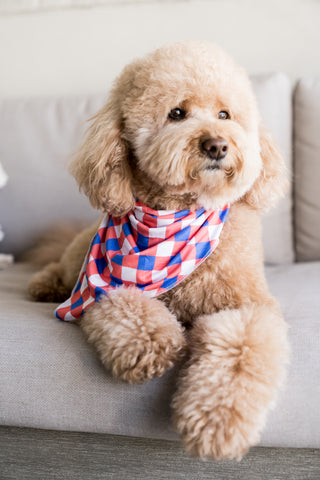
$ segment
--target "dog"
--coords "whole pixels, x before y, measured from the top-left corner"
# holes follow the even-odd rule
[[[198,259],[195,242],[192,252],[196,252],[191,270],[168,288],[158,287],[147,292],[126,280],[113,288],[91,300],[81,316],[74,318],[98,353],[102,363],[119,379],[140,383],[162,375],[179,360],[182,364],[172,404],[174,425],[189,453],[202,458],[224,459],[241,458],[248,448],[258,442],[269,410],[283,381],[288,354],[287,327],[277,302],[269,292],[264,273],[260,213],[273,207],[286,191],[288,183],[284,162],[271,136],[262,125],[253,91],[246,73],[220,47],[203,42],[182,42],[165,46],[126,66],[115,82],[107,103],[93,118],[84,142],[71,163],[71,172],[94,207],[108,215],[104,222],[91,226],[77,235],[58,260],[49,264],[32,278],[29,289],[35,300],[65,301],[80,278],[84,281],[90,241],[100,232],[117,232],[122,219],[147,214],[151,220],[167,213],[194,219],[208,214],[197,234],[214,218],[214,224],[207,232],[219,228],[219,238],[210,239],[211,250]],[[193,262],[186,257],[181,270]],[[107,243],[100,239],[99,254]],[[96,239],[89,248],[96,247]]]

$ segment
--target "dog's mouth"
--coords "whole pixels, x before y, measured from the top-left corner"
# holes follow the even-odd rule
[[[211,171],[214,170],[218,170],[220,169],[220,165],[216,165],[218,164],[214,165],[209,165],[204,169],[207,170]]]
[[[224,159],[218,159],[220,160],[212,159],[210,160],[206,158],[202,165],[202,170],[207,171],[215,171],[222,170],[226,165],[226,161],[225,163]]]

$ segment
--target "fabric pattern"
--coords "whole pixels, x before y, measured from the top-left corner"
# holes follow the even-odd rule
[[[200,208],[194,211],[186,210],[179,211],[153,210],[137,201],[135,208],[125,216],[120,218],[106,215],[101,223],[97,233],[93,239],[80,273],[78,281],[69,299],[57,308],[55,313],[58,318],[68,321],[72,321],[80,317],[84,311],[103,295],[120,286],[135,286],[151,297],[157,296],[178,284],[198,266],[217,247],[222,229],[229,210],[228,205],[224,206],[221,210],[207,210]]]

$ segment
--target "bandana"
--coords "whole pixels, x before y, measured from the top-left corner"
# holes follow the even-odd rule
[[[200,208],[194,211],[186,210],[177,211],[173,210],[154,210],[137,201],[135,208],[123,217],[119,218],[106,214],[90,246],[77,281],[70,298],[58,307],[55,312],[57,318],[67,321],[74,321],[82,315],[85,310],[110,291],[120,286],[135,286],[142,290],[143,294],[152,297],[157,296],[177,285],[213,252],[218,245],[219,237],[228,213],[228,205],[219,210],[207,210]]]

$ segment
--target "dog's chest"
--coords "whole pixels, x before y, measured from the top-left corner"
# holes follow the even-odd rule
[[[243,212],[243,208],[235,206],[227,221],[220,237],[220,242],[216,250],[186,278],[179,284],[159,297],[182,323],[191,324],[199,315],[210,314],[226,308],[237,308],[248,300],[256,301],[257,291],[263,292],[266,287],[263,271],[263,262],[260,221],[256,214]]]
[[[219,277],[217,265],[217,256],[214,251],[196,270],[179,284],[159,297],[177,317],[180,322],[187,324],[192,324],[193,319],[203,314],[209,314],[232,305],[236,305],[234,298],[234,294],[223,279]]]

